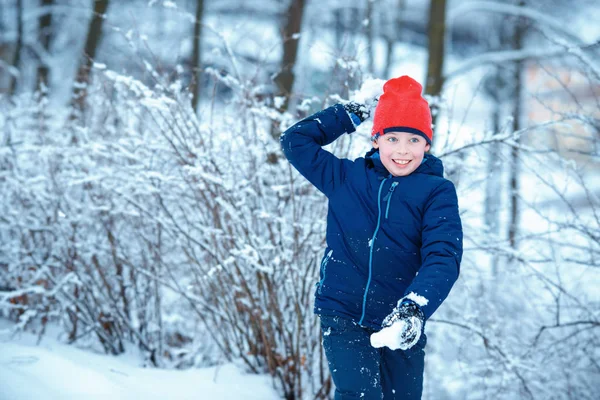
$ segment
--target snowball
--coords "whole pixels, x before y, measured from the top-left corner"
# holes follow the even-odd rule
[[[369,104],[373,102],[373,99],[378,98],[383,92],[383,86],[385,81],[381,79],[366,79],[363,83],[360,89],[354,92],[350,100],[363,104]]]
[[[375,348],[380,348],[386,346],[393,350],[399,349],[401,344],[400,342],[401,334],[406,324],[404,321],[397,321],[389,327],[385,328],[378,332],[372,334],[370,338],[371,345]]]
[[[411,317],[408,321],[404,320],[399,320],[395,322],[390,326],[382,329],[381,331],[373,333],[370,337],[371,345],[375,348],[380,348],[385,346],[393,350],[401,349],[402,350],[407,350],[414,346],[418,341],[420,339],[422,324],[421,320],[417,317]],[[414,339],[409,342],[403,340],[403,337],[409,336],[410,331],[415,334]]]

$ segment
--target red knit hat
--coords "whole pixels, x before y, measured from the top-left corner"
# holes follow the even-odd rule
[[[416,81],[407,75],[388,80],[383,87],[384,92],[380,97],[375,112],[371,138],[375,139],[384,134],[393,131],[398,131],[414,133],[424,137],[430,145],[433,133],[431,128],[432,120],[430,109],[428,103],[422,96],[422,86]]]

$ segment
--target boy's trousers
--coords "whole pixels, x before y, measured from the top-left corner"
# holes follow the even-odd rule
[[[408,400],[421,399],[423,382],[424,364],[426,337],[423,332],[417,344],[407,351],[397,350],[393,351],[386,347],[378,349],[371,346],[370,341],[370,336],[375,330],[360,326],[351,320],[346,318],[321,315],[321,326],[323,334],[323,345],[332,377],[336,387],[335,400],[357,399],[372,400],[388,399]]]

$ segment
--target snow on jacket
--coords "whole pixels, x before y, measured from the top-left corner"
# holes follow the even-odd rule
[[[462,251],[462,230],[455,187],[452,182],[444,178],[442,161],[427,153],[423,162],[410,176],[393,177],[380,162],[378,150],[373,149],[357,160],[340,159],[322,148],[344,134],[355,132],[355,127],[342,105],[337,104],[300,121],[285,131],[281,137],[281,144],[285,155],[292,165],[329,199],[326,238],[327,246],[321,263],[320,276],[315,295],[315,314],[346,316],[364,326],[379,329],[384,318],[389,314],[400,299],[412,292],[427,299],[427,304],[421,307],[427,320],[432,315],[448,295],[459,274]]]

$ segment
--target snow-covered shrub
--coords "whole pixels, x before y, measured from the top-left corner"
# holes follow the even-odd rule
[[[319,259],[322,251],[326,200],[296,174],[281,156],[278,140],[270,133],[290,121],[258,98],[250,82],[214,75],[219,80],[233,89],[233,98],[213,111],[209,105],[196,117],[177,84],[149,87],[140,81],[105,70],[90,91],[90,106],[81,120],[65,119],[68,110],[48,112],[45,101],[23,96],[17,106],[3,101],[3,129],[11,136],[2,146],[0,188],[3,194],[2,208],[0,293],[3,313],[20,321],[22,326],[42,333],[48,319],[61,322],[69,341],[100,345],[107,353],[122,354],[130,342],[137,346],[151,365],[182,367],[225,359],[244,363],[250,371],[272,374],[276,385],[287,398],[327,394],[330,385],[312,306]]]

